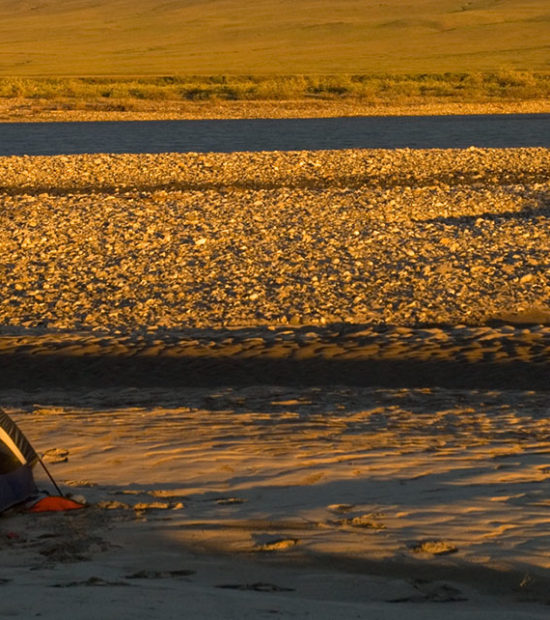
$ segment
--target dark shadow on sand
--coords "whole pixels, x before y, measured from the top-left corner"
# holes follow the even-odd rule
[[[133,387],[142,388],[159,388],[268,385],[316,386],[336,385],[385,387],[390,388],[436,387],[474,389],[550,390],[550,363],[533,363],[522,361],[511,361],[500,363],[496,361],[469,362],[463,359],[439,361],[426,361],[415,359],[331,359],[312,357],[305,359],[202,355],[198,357],[185,355],[129,356],[97,355],[75,356],[61,353],[35,354],[23,352],[0,353],[0,389],[91,388]]]

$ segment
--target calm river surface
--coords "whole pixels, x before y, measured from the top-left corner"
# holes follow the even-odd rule
[[[229,152],[237,151],[312,150],[355,148],[462,148],[470,146],[485,147],[550,147],[550,114],[525,114],[521,115],[490,115],[391,117],[353,117],[310,119],[268,119],[222,120],[23,123],[0,123],[0,155],[48,155],[90,153]]]

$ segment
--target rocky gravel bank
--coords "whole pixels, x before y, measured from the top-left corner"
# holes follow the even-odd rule
[[[516,315],[550,323],[550,151],[546,149],[395,151],[371,150],[279,153],[124,155],[0,158],[0,324],[3,332],[20,329],[97,330],[114,333],[269,325],[320,325],[344,322],[379,325],[476,324]]]
[[[255,100],[165,101],[141,99],[123,99],[101,98],[97,100],[69,99],[65,98],[49,99],[15,97],[0,99],[0,122],[41,122],[111,121],[150,120],[284,118],[320,118],[354,116],[464,115],[469,114],[536,114],[549,113],[550,105],[547,99],[531,100],[478,102],[411,101],[406,103],[374,103],[357,99]]]

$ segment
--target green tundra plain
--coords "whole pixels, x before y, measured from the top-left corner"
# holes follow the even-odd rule
[[[238,110],[230,102],[263,102],[299,101],[312,108],[315,102],[351,102],[352,108],[319,108],[313,113],[332,114],[368,113],[368,106],[458,105],[527,102],[529,106],[510,111],[545,111],[550,95],[550,11],[547,0],[428,0],[375,2],[367,0],[181,0],[159,1],[139,0],[0,0],[0,119],[23,118],[30,114],[75,111],[204,115],[216,102],[219,116],[257,113]],[[257,114],[287,114],[267,109]]]
[[[547,0],[389,0],[383,2],[356,0],[172,0],[161,2],[149,0],[0,0],[0,76],[130,76],[246,74],[343,74],[474,72],[507,69],[526,71],[550,71],[550,10]]]

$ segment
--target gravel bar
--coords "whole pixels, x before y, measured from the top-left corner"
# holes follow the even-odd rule
[[[0,325],[3,329],[98,330],[116,334],[144,331],[276,325],[322,325],[344,323],[403,326],[481,324],[516,315],[537,317],[535,322],[550,323],[550,151],[546,149],[409,150],[405,149],[270,153],[132,155],[96,155],[0,158]]]

